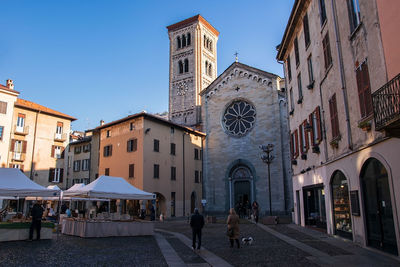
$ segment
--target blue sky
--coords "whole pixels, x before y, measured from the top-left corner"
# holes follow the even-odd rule
[[[4,85],[6,79],[14,79],[15,89],[21,92],[20,97],[79,118],[72,125],[73,130],[83,130],[96,127],[101,119],[109,122],[143,110],[153,113],[168,111],[169,41],[166,26],[170,25],[195,15],[200,14],[220,32],[217,50],[218,58],[218,74],[222,73],[234,60],[235,51],[239,52],[239,61],[260,69],[282,75],[282,66],[276,62],[276,46],[280,43],[294,0],[224,1],[183,1],[167,0],[163,1],[93,0],[56,0],[24,0],[1,0],[2,11],[0,29],[0,83]]]

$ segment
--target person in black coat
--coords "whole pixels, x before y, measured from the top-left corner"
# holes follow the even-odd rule
[[[29,235],[29,240],[31,241],[33,238],[33,233],[34,229],[36,229],[37,235],[37,240],[40,240],[41,221],[42,220],[43,212],[43,208],[37,203],[35,203],[31,211],[32,221],[30,228]]]
[[[196,208],[195,207],[194,213],[191,217],[190,221],[190,225],[192,229],[192,239],[193,241],[192,246],[194,251],[196,248],[196,235],[198,238],[198,244],[197,249],[200,249],[201,245],[201,237],[202,229],[204,225],[204,219],[203,215],[199,214],[199,210]]]

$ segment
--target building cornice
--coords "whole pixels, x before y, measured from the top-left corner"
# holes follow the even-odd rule
[[[219,32],[206,20],[199,14],[197,15],[179,22],[166,27],[170,33],[170,31],[174,31],[188,26],[196,22],[200,22],[203,25],[214,34],[218,37],[219,36]]]

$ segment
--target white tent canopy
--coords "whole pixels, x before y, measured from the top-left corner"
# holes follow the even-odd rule
[[[75,190],[71,190],[71,188],[63,193],[63,196],[81,196],[102,198],[119,199],[127,199],[148,200],[155,199],[155,195],[141,190],[135,187],[130,184],[124,179],[120,177],[105,176],[101,176],[91,183],[81,188]]]
[[[16,196],[20,197],[33,196],[45,197],[56,196],[60,192],[59,190],[49,189],[42,186],[36,183],[31,180],[26,176],[18,169],[14,168],[0,168],[0,196]]]

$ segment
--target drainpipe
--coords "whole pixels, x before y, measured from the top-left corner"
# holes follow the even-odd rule
[[[183,132],[182,137],[183,144],[182,145],[183,149],[182,158],[182,173],[183,181],[182,179],[183,193],[183,216],[185,216],[185,183],[185,132]]]
[[[32,154],[31,161],[31,162],[30,179],[33,180],[33,173],[34,161],[35,145],[36,140],[37,126],[38,116],[41,112],[42,111],[37,111],[35,121],[34,135],[33,144]]]
[[[334,0],[331,0],[332,4],[332,8],[334,24],[336,41],[336,46],[338,54],[338,58],[340,73],[341,82],[343,97],[344,98],[345,112],[346,119],[347,133],[348,148],[353,151],[352,136],[349,114],[348,99],[345,79],[343,61],[343,57],[341,47],[339,31],[338,29],[337,16],[336,4]]]

